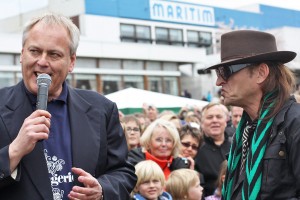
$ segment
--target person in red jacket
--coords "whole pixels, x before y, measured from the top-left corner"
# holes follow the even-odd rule
[[[189,163],[186,158],[181,158],[177,155],[179,155],[181,145],[180,141],[179,134],[175,126],[172,122],[162,119],[157,119],[148,126],[144,132],[140,139],[141,148],[136,148],[130,151],[128,155],[128,160],[131,164],[135,165],[141,161],[146,160],[151,160],[155,162],[160,166],[164,173],[166,181],[171,171],[182,168],[189,168]]]

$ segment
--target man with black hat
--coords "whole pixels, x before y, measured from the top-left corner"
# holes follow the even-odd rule
[[[224,98],[224,104],[242,107],[244,111],[235,135],[228,159],[228,167],[222,195],[224,200],[241,199],[300,199],[300,159],[298,158],[300,154],[300,105],[296,103],[295,98],[290,95],[293,89],[295,81],[292,73],[284,64],[294,59],[296,55],[296,52],[286,51],[278,51],[277,49],[275,37],[268,33],[258,31],[244,30],[230,32],[222,35],[221,40],[221,63],[210,67],[208,69],[216,69],[217,77],[216,86],[221,86],[221,94]]]

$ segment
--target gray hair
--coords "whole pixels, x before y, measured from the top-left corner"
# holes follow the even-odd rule
[[[59,25],[64,27],[68,32],[70,36],[70,53],[71,55],[76,54],[77,49],[78,47],[80,36],[80,32],[77,26],[73,23],[71,19],[65,16],[56,13],[52,13],[48,12],[50,13],[45,13],[41,15],[31,19],[25,26],[24,31],[23,29],[22,46],[24,47],[26,41],[28,36],[28,32],[38,23],[42,23],[50,25]]]

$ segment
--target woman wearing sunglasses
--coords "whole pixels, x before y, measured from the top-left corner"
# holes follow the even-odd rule
[[[198,151],[199,147],[202,143],[203,140],[201,134],[200,129],[196,127],[198,126],[193,126],[194,123],[190,123],[192,124],[187,124],[183,126],[180,132],[180,140],[182,145],[181,148],[180,152],[180,156],[187,159],[190,164],[190,169],[194,169],[195,164],[194,159]]]

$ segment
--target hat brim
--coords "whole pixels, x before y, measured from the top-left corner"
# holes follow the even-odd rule
[[[285,63],[289,62],[295,58],[297,54],[295,52],[289,51],[277,51],[275,52],[274,52],[259,54],[252,56],[242,58],[226,60],[226,61],[220,63],[207,68],[204,70],[210,70],[218,68],[220,66],[238,64],[255,63],[271,61],[276,62]],[[203,69],[199,69],[198,72],[198,73],[203,71]]]

